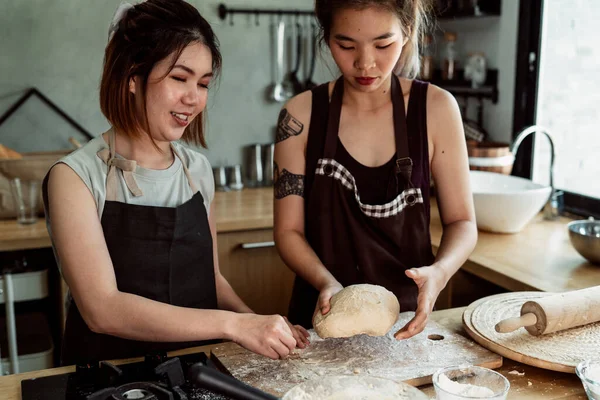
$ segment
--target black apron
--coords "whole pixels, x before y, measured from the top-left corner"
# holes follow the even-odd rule
[[[141,195],[132,173],[135,169],[135,162],[116,158],[114,151],[114,131],[109,133],[109,148],[98,153],[109,165],[106,200],[101,220],[107,246],[113,265],[119,291],[134,294],[153,300],[177,306],[201,309],[218,309],[214,269],[212,237],[202,196],[195,186],[183,159],[172,146],[175,155],[181,160],[187,179],[194,194],[190,200],[176,208],[134,205],[115,201],[117,186],[117,167],[124,175],[127,186],[134,194]],[[108,335],[95,333],[89,329],[82,317],[75,302],[71,300],[68,311],[62,347],[61,364],[66,365],[101,360],[136,357],[206,344],[210,342],[173,342],[167,343],[130,340]]]
[[[401,86],[397,77],[392,76],[391,90],[396,149],[395,163],[387,179],[387,197],[392,199],[384,204],[366,204],[362,202],[353,172],[340,162],[341,156],[337,153],[338,133],[343,95],[343,77],[336,82],[330,103],[326,84],[313,90],[313,111],[307,147],[307,158],[305,202],[305,235],[308,242],[326,267],[343,286],[366,283],[384,286],[398,297],[402,311],[416,310],[418,289],[414,281],[404,275],[407,269],[429,265],[434,262],[429,231],[429,162],[425,114],[427,85],[415,80],[412,85],[408,112],[412,120],[408,124],[412,130],[409,135]],[[290,321],[307,327],[312,325],[312,318],[319,292],[302,278],[296,277],[289,312]]]

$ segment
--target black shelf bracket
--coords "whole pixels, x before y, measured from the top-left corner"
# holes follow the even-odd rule
[[[39,98],[46,105],[59,115],[72,126],[90,140],[94,138],[90,133],[53,102],[37,89],[34,86],[26,91],[24,95],[19,98],[0,118],[0,126],[7,120],[24,104],[28,101],[30,97],[35,96]]]
[[[238,14],[243,14],[252,15],[256,16],[257,20],[259,15],[292,15],[299,16],[303,15],[314,16],[314,10],[303,10],[281,9],[267,9],[245,8],[228,8],[225,4],[221,3],[218,7],[218,14],[221,20],[225,20],[229,14],[231,17],[231,25],[233,25],[233,15]]]

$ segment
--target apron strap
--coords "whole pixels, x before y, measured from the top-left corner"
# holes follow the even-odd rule
[[[171,143],[171,148],[173,152],[180,160],[182,164],[184,172],[187,178],[188,182],[193,194],[194,194],[199,191],[197,187],[194,182],[190,172],[185,163],[184,160],[176,149],[174,145]]]
[[[393,109],[393,115],[396,149],[396,165],[395,170],[396,190],[399,187],[397,174],[401,174],[407,184],[411,187],[413,186],[411,181],[413,162],[409,155],[409,148],[408,133],[404,98],[401,85],[397,76],[392,73],[391,80],[391,93]],[[333,159],[336,151],[338,134],[344,90],[343,83],[343,77],[340,77],[335,84],[330,104],[324,153],[324,157]]]
[[[324,154],[324,158],[334,159],[336,150],[339,126],[341,114],[341,109],[343,98],[343,94],[344,90],[343,85],[343,77],[341,77],[336,81],[329,106],[329,111],[325,143]]]
[[[405,106],[402,90],[398,77],[392,73],[391,86],[391,90],[393,109],[393,115],[396,149],[396,175],[401,174],[406,182],[412,187],[411,176],[412,174],[413,162],[409,155],[409,145]]]
[[[132,195],[136,197],[142,196],[143,192],[139,187],[135,178],[134,173],[137,167],[137,162],[134,160],[128,160],[116,157],[115,147],[115,132],[111,129],[108,133],[109,147],[101,150],[97,153],[98,157],[108,166],[108,171],[106,181],[106,201],[116,201],[117,195],[117,168],[121,170],[127,187]],[[183,160],[171,142],[171,148],[173,152],[181,161],[187,180],[194,195],[198,191],[189,171]]]

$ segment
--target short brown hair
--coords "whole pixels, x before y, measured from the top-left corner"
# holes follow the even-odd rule
[[[352,9],[361,10],[370,7],[378,7],[395,13],[400,20],[404,34],[408,39],[403,49],[398,64],[399,68],[396,72],[401,76],[412,78],[416,76],[420,68],[419,45],[422,40],[429,21],[428,16],[432,9],[431,0],[315,0],[315,11],[321,30],[321,40],[328,44],[331,28],[333,14],[342,9]]]
[[[148,133],[148,119],[146,113],[146,92],[149,75],[156,64],[173,54],[174,56],[169,72],[185,48],[189,44],[199,42],[207,46],[211,50],[213,75],[217,76],[220,71],[222,61],[218,40],[209,24],[193,6],[182,0],[147,0],[128,9],[119,22],[116,30],[105,50],[104,65],[100,88],[100,104],[102,112],[115,129],[128,135],[139,135],[142,130]],[[204,132],[204,110],[185,130],[181,140],[207,148]],[[140,93],[143,100],[143,115],[138,115],[135,99],[129,91],[129,80],[135,76],[139,78]]]

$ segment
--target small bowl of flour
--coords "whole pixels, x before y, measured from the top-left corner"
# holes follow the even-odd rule
[[[486,368],[474,366],[454,366],[438,370],[433,376],[433,382],[436,394],[438,400],[455,400],[478,399],[486,399],[501,400],[506,399],[510,387],[510,383],[504,376],[497,372]]]
[[[587,360],[580,362],[576,368],[576,373],[581,380],[586,391],[589,400],[600,400],[600,359],[597,360]]]

